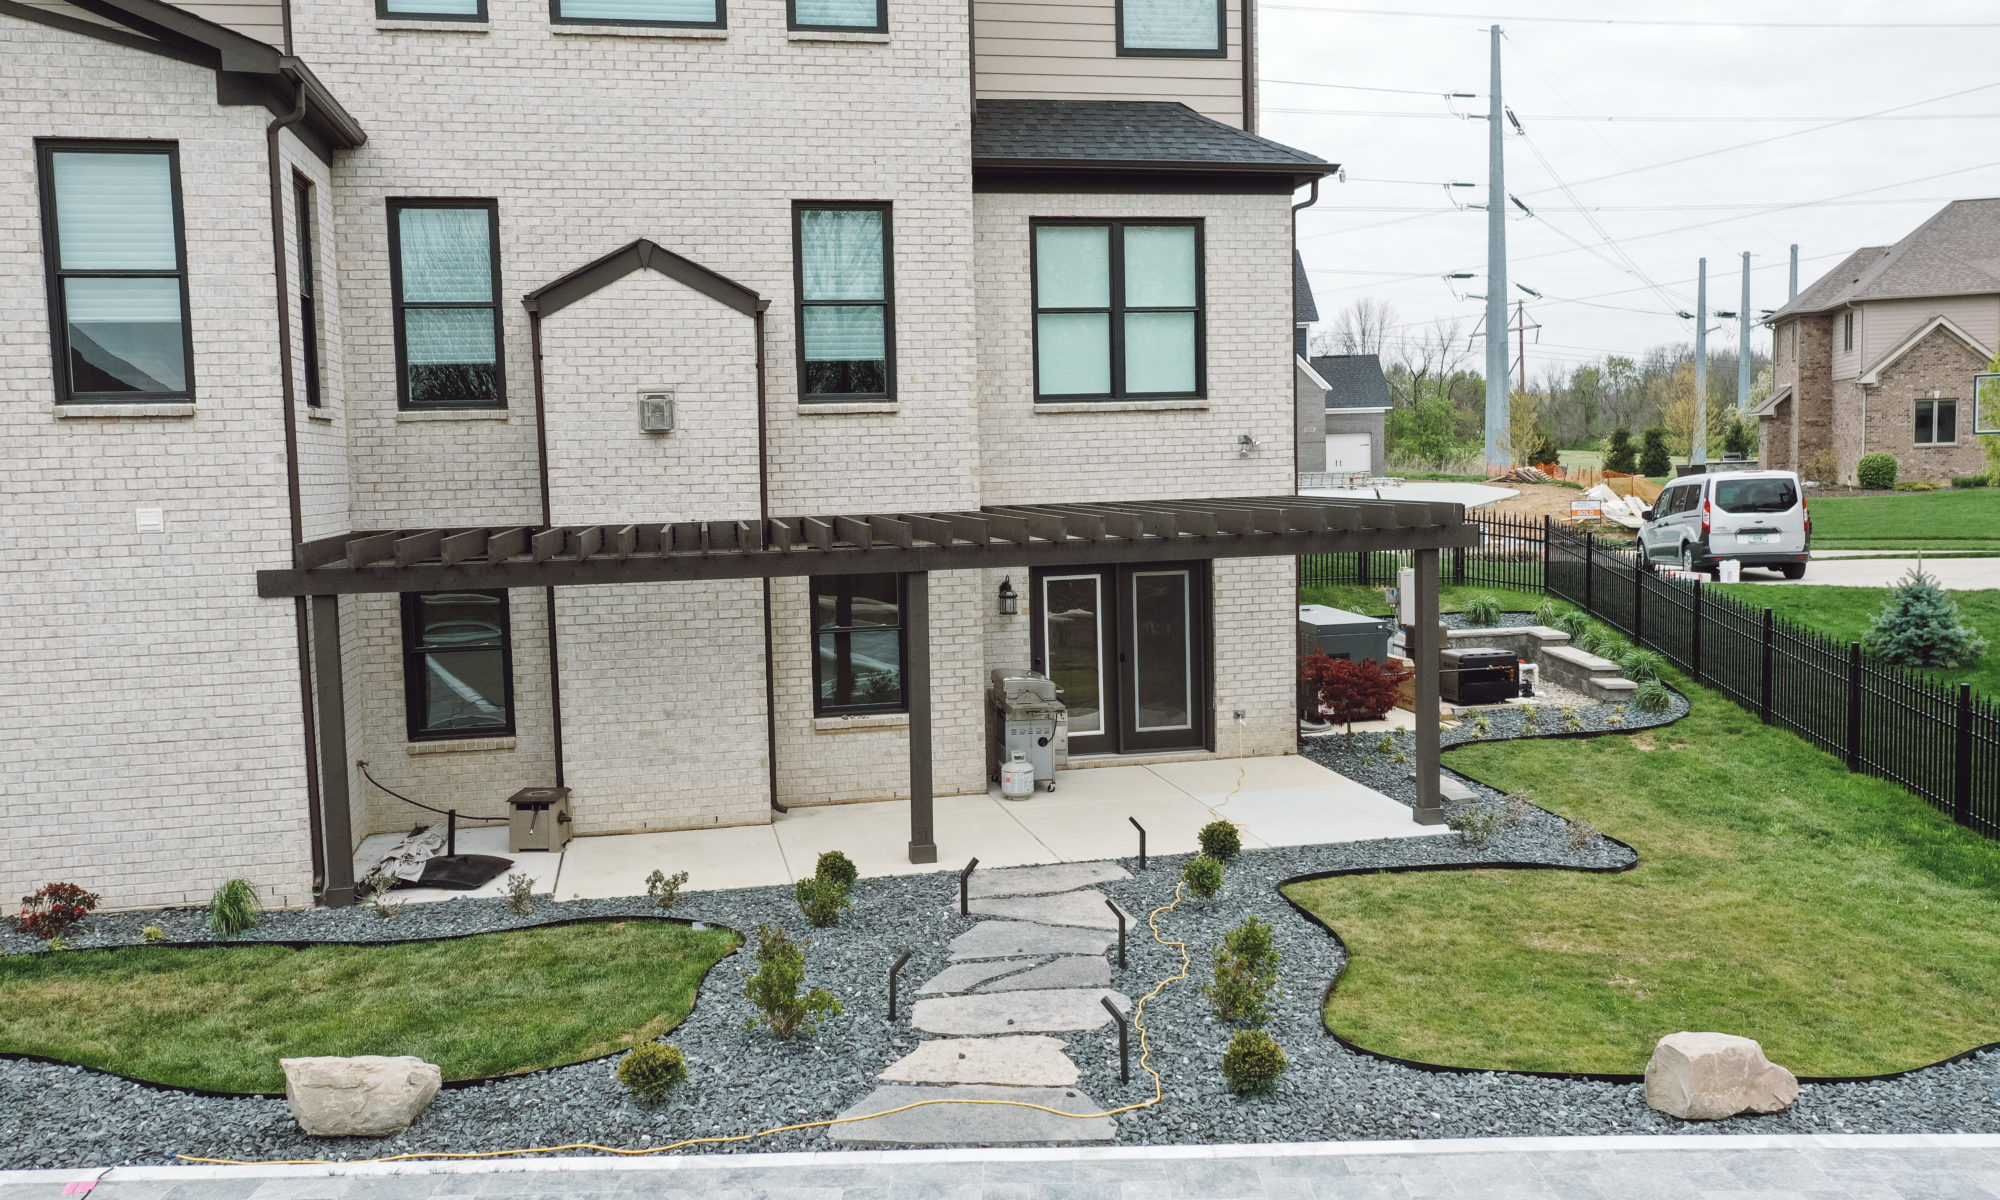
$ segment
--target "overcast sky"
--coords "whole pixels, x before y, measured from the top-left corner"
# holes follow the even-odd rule
[[[1405,325],[1456,317],[1470,334],[1484,303],[1453,294],[1484,293],[1485,213],[1454,211],[1442,184],[1463,180],[1459,204],[1486,200],[1487,122],[1454,118],[1449,106],[1483,113],[1488,99],[1490,23],[1503,26],[1503,96],[1528,133],[1506,139],[1507,188],[1537,213],[1507,222],[1510,279],[1543,293],[1540,302],[1512,290],[1541,328],[1526,347],[1532,380],[1551,362],[1577,363],[1693,338],[1693,324],[1672,314],[1694,308],[1696,260],[1708,257],[1710,310],[1738,308],[1742,252],[1752,253],[1752,309],[1775,308],[1787,298],[1787,247],[1799,244],[1801,289],[1858,246],[1893,243],[1950,199],[2000,195],[2000,63],[1987,49],[2000,34],[2000,6],[1978,0],[1729,4],[1708,0],[1500,0],[1489,10],[1455,0],[1267,0],[1259,6],[1263,134],[1345,165],[1348,182],[1323,184],[1319,206],[1300,213],[1299,241],[1324,323],[1361,296],[1389,301]],[[1900,15],[1924,22],[1990,22],[1989,28],[1752,28],[1723,22],[1895,23]],[[1736,322],[1712,320],[1711,346],[1734,348]],[[1911,104],[1891,117],[1814,127]],[[1714,26],[1629,25],[1626,21],[1717,22]],[[1477,271],[1481,278],[1447,284],[1444,274]],[[1445,92],[1476,92],[1478,99],[1447,102]],[[1768,351],[1768,335],[1753,326],[1753,345]],[[1586,17],[1590,24],[1529,20]]]

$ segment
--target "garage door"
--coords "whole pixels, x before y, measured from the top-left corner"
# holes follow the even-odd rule
[[[1371,470],[1371,434],[1326,434],[1326,470],[1330,472],[1366,472]]]

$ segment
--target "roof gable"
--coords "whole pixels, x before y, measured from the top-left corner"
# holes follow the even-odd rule
[[[1260,176],[1295,188],[1338,169],[1322,159],[1201,115],[1179,102],[1011,99],[982,99],[976,102],[971,142],[974,173],[1000,171],[1161,173]]]
[[[1378,354],[1364,354],[1318,356],[1310,360],[1312,366],[1328,384],[1327,409],[1386,409],[1394,406]]]
[[[1932,317],[1860,374],[1857,381],[1863,387],[1879,386],[1881,374],[1913,350],[1933,333],[1941,330],[1959,341],[1981,358],[1982,362],[1992,360],[1995,352],[1947,317],[1941,314]]]
[[[643,268],[657,271],[748,316],[755,316],[764,304],[754,291],[708,268],[664,248],[649,239],[640,238],[529,293],[522,300],[531,313],[546,317]]]
[[[1310,284],[1309,277],[1299,252],[1295,249],[1293,256],[1293,267],[1295,322],[1301,325],[1312,324],[1320,319]]]
[[[2000,294],[2000,197],[1952,201],[1891,247],[1864,247],[1768,318],[1767,322],[1867,301],[1963,295]]]

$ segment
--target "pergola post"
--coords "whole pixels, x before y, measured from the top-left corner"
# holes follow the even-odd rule
[[[338,596],[316,595],[311,597],[313,636],[313,668],[317,685],[319,746],[316,755],[320,772],[321,825],[325,862],[323,904],[330,907],[349,907],[356,901],[346,759],[347,755]]]
[[[1415,580],[1414,623],[1410,632],[1412,660],[1416,674],[1414,691],[1415,769],[1418,793],[1412,819],[1421,826],[1445,823],[1441,794],[1440,695],[1439,551],[1433,547],[1414,551]]]
[[[908,853],[911,864],[925,864],[937,862],[933,817],[933,771],[928,582],[928,572],[911,572],[904,575],[905,696],[908,710],[911,832]]]

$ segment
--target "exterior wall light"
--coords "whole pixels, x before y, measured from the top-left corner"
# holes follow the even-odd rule
[[[1011,577],[1004,577],[998,589],[998,610],[1000,615],[1007,616],[1017,615],[1018,610],[1018,595],[1011,583]]]

